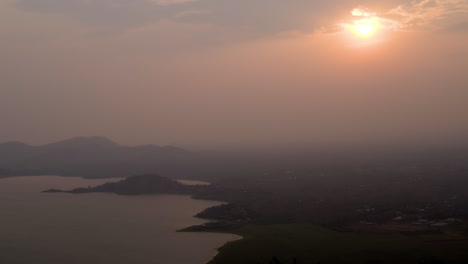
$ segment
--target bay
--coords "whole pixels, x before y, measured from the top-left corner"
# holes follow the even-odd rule
[[[165,195],[121,196],[115,194],[95,193],[89,194],[41,193],[42,190],[53,188],[64,189],[99,185],[105,182],[121,180],[117,179],[94,180],[68,177],[48,176],[34,176],[0,179],[0,263],[17,264],[35,263],[42,264],[104,264],[108,263],[117,264],[205,264],[217,254],[217,248],[228,242],[240,238],[236,235],[212,233],[177,233],[176,230],[193,225],[203,224],[207,221],[192,216],[206,208],[220,204],[219,202],[194,200],[187,196]]]

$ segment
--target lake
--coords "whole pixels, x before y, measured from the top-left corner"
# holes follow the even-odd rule
[[[205,220],[194,218],[195,214],[206,208],[220,204],[219,202],[194,200],[187,196],[164,195],[121,196],[113,194],[98,193],[88,194],[41,193],[42,190],[53,188],[66,189],[98,185],[107,182],[121,179],[92,180],[79,178],[50,176],[6,178],[0,180],[0,263],[17,264],[104,264],[108,263],[117,264],[205,264],[217,254],[217,248],[230,241],[237,240],[238,236],[227,234],[203,233],[177,233],[176,230],[193,225],[205,223]]]

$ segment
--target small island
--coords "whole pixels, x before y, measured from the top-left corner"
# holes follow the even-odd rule
[[[100,185],[99,186],[83,188],[78,188],[70,190],[61,190],[53,189],[45,190],[44,193],[55,193],[59,192],[79,194],[82,193],[90,193],[101,192],[114,193],[120,195],[130,195],[153,194],[192,194],[196,186],[189,186],[181,184],[174,180],[160,176],[156,174],[146,174],[142,175],[129,177],[118,182],[111,182]]]

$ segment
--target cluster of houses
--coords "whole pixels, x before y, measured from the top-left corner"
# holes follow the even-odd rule
[[[425,225],[429,227],[438,228],[443,228],[448,226],[451,224],[459,223],[463,222],[463,220],[458,218],[446,218],[448,219],[440,220],[434,220],[420,219],[416,221],[411,222],[411,225]],[[392,219],[394,221],[403,221],[406,219],[402,216],[398,216]]]

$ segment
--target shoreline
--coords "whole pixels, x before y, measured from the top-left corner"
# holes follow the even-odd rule
[[[195,216],[191,217],[200,219],[207,220],[207,222],[200,225],[194,225],[177,230],[174,232],[189,233],[195,233],[220,234],[233,235],[237,237],[237,238],[226,242],[220,246],[216,248],[214,253],[210,260],[204,264],[210,264],[221,254],[225,247],[232,243],[240,241],[245,239],[245,237],[236,232],[232,232],[239,227],[232,229],[220,229],[216,230],[212,229],[211,230],[206,228],[207,225],[214,224],[222,222],[223,221],[217,221],[213,219],[208,219]],[[223,203],[225,202],[210,200],[205,200],[208,201]],[[197,227],[202,228],[199,230],[189,230]],[[191,199],[195,200],[199,200],[192,197],[193,196],[187,196]],[[211,207],[209,207],[204,209],[205,210]]]
[[[246,238],[238,234],[232,233],[223,232],[219,232],[219,233],[235,235],[239,237],[240,238],[235,240],[229,241],[227,242],[218,248],[216,248],[216,252],[218,252],[205,264],[212,264],[215,259],[222,254],[222,251],[230,244],[241,241],[245,239]],[[209,231],[208,233],[210,233]]]

